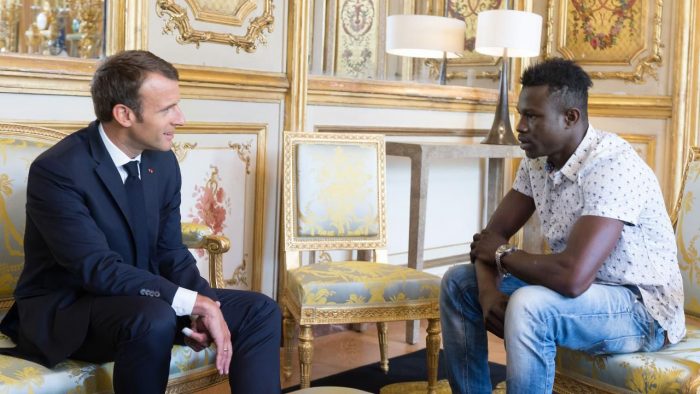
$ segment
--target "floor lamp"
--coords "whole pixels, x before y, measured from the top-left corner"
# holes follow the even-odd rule
[[[459,57],[464,50],[464,44],[466,28],[465,23],[459,19],[428,15],[392,15],[387,17],[386,44],[386,52],[394,55],[421,58],[429,58],[444,59],[440,75],[440,83],[444,85],[446,80],[446,59]]]
[[[509,57],[529,57],[538,56],[540,52],[542,17],[535,13],[512,10],[490,10],[478,13],[475,51],[490,56],[501,57],[501,67],[499,85],[499,95],[494,120],[490,131],[482,143],[487,144],[512,145],[519,144],[511,128],[508,103],[508,83]]]

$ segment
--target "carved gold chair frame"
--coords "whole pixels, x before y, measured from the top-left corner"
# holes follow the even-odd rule
[[[371,322],[377,324],[382,368],[388,373],[386,322],[424,319],[428,320],[427,338],[428,358],[428,381],[433,393],[437,385],[437,360],[440,343],[439,307],[437,297],[390,302],[370,303],[310,303],[287,285],[292,277],[290,272],[310,266],[302,266],[301,252],[308,251],[353,250],[370,250],[372,264],[388,266],[380,262],[387,262],[386,238],[385,183],[385,150],[383,135],[335,133],[298,133],[286,132],[284,138],[284,180],[283,184],[284,202],[284,226],[285,246],[281,302],[284,312],[284,352],[283,373],[288,379],[291,375],[292,346],[296,323],[300,325],[299,342],[300,376],[302,388],[309,387],[313,344],[312,326],[319,324],[337,324]],[[356,145],[373,147],[376,152],[377,160],[377,194],[378,230],[375,235],[363,236],[311,236],[298,234],[299,206],[297,185],[300,177],[297,167],[298,146],[305,144]],[[333,268],[323,274],[333,275]],[[415,271],[403,266],[401,269]],[[439,290],[439,277],[436,286]],[[430,277],[429,274],[417,273]]]

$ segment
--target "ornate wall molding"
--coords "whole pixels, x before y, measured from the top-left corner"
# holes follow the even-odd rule
[[[318,125],[314,127],[314,132],[331,133],[365,133],[370,134],[375,133],[382,134],[386,136],[437,136],[452,137],[473,138],[486,136],[489,130],[481,129],[436,128],[402,127],[375,127],[344,125]],[[430,251],[430,248],[425,249]]]
[[[632,71],[598,71],[587,68],[591,77],[597,79],[617,79],[639,84],[646,82],[647,75],[657,79],[657,69],[663,64],[661,33],[662,24],[663,0],[652,0],[622,3],[617,7],[606,1],[596,5],[600,8],[595,10],[583,7],[581,0],[568,0],[564,2],[548,0],[545,27],[545,57],[561,56],[574,60],[583,65],[610,66],[622,66],[628,64],[633,67]],[[573,37],[578,37],[583,40],[575,49],[569,41]],[[650,37],[643,36],[651,28]],[[648,12],[653,13],[651,19],[647,18]],[[646,53],[646,57],[638,58],[641,53]],[[603,14],[611,17],[603,19]],[[555,26],[556,19],[560,23]]]
[[[188,153],[192,150],[196,148],[198,144],[196,143],[185,143],[173,142],[172,146],[172,150],[173,150],[176,156],[178,163],[183,162],[186,158]]]
[[[236,264],[232,276],[225,280],[225,284],[240,284],[249,285],[251,290],[258,291],[262,288],[262,261],[265,212],[263,201],[265,201],[266,146],[267,126],[259,124],[225,123],[205,122],[189,122],[184,126],[178,129],[177,133],[184,134],[217,134],[244,135],[251,134],[256,136],[256,145],[254,149],[251,141],[240,143],[230,143],[219,146],[205,146],[201,143],[191,144],[190,150],[206,150],[210,151],[225,150],[232,151],[244,166],[245,176],[249,176],[253,151],[255,148],[255,165],[253,198],[249,201],[254,202],[254,208],[245,206],[244,215],[254,214],[252,231],[245,231],[245,240],[251,233],[253,237],[252,245],[253,245],[252,253],[245,252],[241,261]],[[252,262],[251,272],[249,278],[244,278],[244,272]],[[181,145],[181,153],[186,149]],[[248,242],[244,240],[244,245]]]
[[[0,64],[0,92],[7,92],[31,94],[44,94],[74,96],[89,96],[90,82],[98,62],[90,59],[57,59],[40,56],[10,55],[3,55]],[[217,69],[206,67],[186,65],[176,65],[180,75],[180,89],[183,98],[247,101],[260,101],[277,102],[283,99],[290,86],[285,74],[265,72]]]
[[[377,108],[414,109],[426,109],[475,113],[480,112],[494,113],[497,94],[496,90],[451,85],[447,86],[405,82],[356,80],[321,76],[310,76],[308,97],[309,105],[330,106],[343,106]],[[655,119],[671,118],[673,108],[671,96],[641,96],[602,94],[590,95],[589,104],[589,112],[591,116],[644,118]],[[511,94],[511,107],[515,106],[517,95]]]
[[[196,20],[234,26],[242,26],[243,22],[247,17],[257,6],[254,0],[185,0],[192,10]]]
[[[180,5],[176,4],[174,0],[157,0],[156,5],[156,12],[159,17],[163,18],[167,18],[163,32],[166,33],[173,33],[176,28],[179,33],[176,37],[177,42],[181,44],[195,44],[198,48],[201,42],[208,42],[231,45],[236,48],[237,53],[241,49],[250,53],[255,52],[258,44],[266,44],[267,42],[262,30],[272,31],[274,22],[272,0],[264,0],[264,9],[261,15],[251,20],[249,24],[245,35],[237,35],[229,33],[222,33],[207,31],[196,30],[192,25],[186,9]]]

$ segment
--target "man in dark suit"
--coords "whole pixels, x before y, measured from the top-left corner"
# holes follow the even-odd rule
[[[214,289],[200,276],[193,257],[182,243],[180,225],[180,169],[171,148],[176,127],[184,124],[185,119],[179,107],[178,73],[171,64],[146,51],[125,51],[109,58],[96,70],[91,89],[97,121],[67,137],[38,157],[31,165],[28,182],[25,240],[25,265],[15,292],[16,303],[3,321],[0,329],[16,341],[17,348],[5,352],[52,366],[67,358],[96,362],[115,361],[113,386],[117,393],[163,393],[167,384],[172,344],[184,341],[196,351],[214,342],[217,350],[216,366],[220,374],[229,374],[232,393],[276,393],[280,391],[279,372],[280,313],[275,301],[259,293]],[[190,337],[183,337],[181,330],[188,325]]]

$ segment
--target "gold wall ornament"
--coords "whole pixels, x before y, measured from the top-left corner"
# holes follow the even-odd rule
[[[274,8],[271,0],[264,0],[264,9],[262,15],[251,20],[246,32],[245,36],[241,36],[228,33],[220,33],[208,31],[200,31],[193,28],[188,16],[186,9],[176,4],[174,0],[157,0],[156,5],[156,12],[159,17],[164,18],[168,18],[163,29],[163,33],[174,33],[175,28],[180,32],[176,37],[177,42],[181,44],[194,43],[198,48],[201,42],[209,42],[223,44],[227,44],[236,47],[237,52],[242,49],[249,53],[255,52],[258,43],[265,45],[268,42],[263,34],[263,29],[267,29],[268,32],[272,32],[274,20],[272,13]]]
[[[587,68],[589,75],[596,79],[618,79],[639,84],[644,83],[647,75],[657,79],[657,70],[662,64],[662,44],[661,37],[663,0],[634,0],[622,2],[611,0],[602,0],[594,4],[581,0],[568,0],[564,2],[549,0],[547,7],[547,22],[545,26],[546,43],[544,53],[547,58],[559,56],[576,61],[583,66],[622,66],[631,65],[634,70],[598,71]],[[557,5],[559,24],[555,26]],[[642,53],[647,55],[641,59]]]
[[[237,153],[240,160],[245,164],[246,174],[250,174],[251,157],[250,156],[252,145],[252,140],[244,144],[238,143],[228,143],[229,147]]]
[[[186,158],[189,151],[194,149],[197,147],[197,143],[191,143],[187,142],[183,144],[177,142],[173,142],[172,149],[176,156],[178,163],[182,163]]]
[[[192,10],[196,20],[221,24],[236,26],[241,26],[243,22],[251,12],[257,8],[257,6],[254,0],[185,0]]]
[[[225,284],[233,286],[242,285],[249,287],[247,276],[247,260],[248,254],[246,253],[243,258],[241,264],[235,268],[231,279],[225,280]]]

